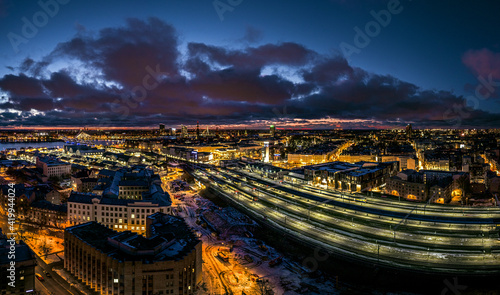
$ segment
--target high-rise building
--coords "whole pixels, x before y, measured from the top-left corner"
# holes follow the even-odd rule
[[[275,132],[276,130],[274,125],[270,125],[270,133],[271,137],[274,137],[275,136]]]
[[[165,130],[165,124],[161,124],[160,122],[159,126],[159,130],[162,134]]]
[[[197,121],[196,136],[197,139],[201,138],[200,137],[199,122],[200,121]]]
[[[183,138],[187,138],[188,136],[188,130],[186,126],[182,125],[181,130],[181,137]]]
[[[412,136],[413,129],[412,131],[412,125],[410,124],[409,123],[406,127],[406,132],[407,138],[411,138]]]
[[[263,162],[268,163],[269,161],[270,151],[269,146],[269,142],[264,142],[264,146],[262,152],[263,159],[262,160]]]

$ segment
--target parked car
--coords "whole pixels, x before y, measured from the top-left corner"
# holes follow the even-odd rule
[[[35,275],[38,280],[40,281],[44,281],[44,279],[40,274],[36,273]]]

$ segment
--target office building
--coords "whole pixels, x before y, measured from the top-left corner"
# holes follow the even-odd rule
[[[147,218],[147,229],[144,237],[130,231],[120,232],[110,229],[96,222],[90,222],[65,229],[65,253],[64,268],[93,290],[102,294],[119,294],[124,295],[147,294],[194,294],[197,284],[201,282],[202,268],[202,242],[198,240],[183,219],[161,213],[157,213]]]

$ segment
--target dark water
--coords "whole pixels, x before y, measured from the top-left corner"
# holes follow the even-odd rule
[[[50,148],[58,147],[62,148],[64,146],[65,142],[20,142],[18,143],[0,143],[0,151],[13,148],[17,150],[21,148],[26,148],[30,147],[37,148],[45,147]]]
[[[51,148],[62,148],[64,145],[71,144],[70,142],[66,143],[66,142],[59,141],[61,142],[30,142],[8,143],[0,143],[0,151],[13,148],[17,150],[21,148],[29,148],[27,147],[38,148],[44,147]],[[86,142],[86,144],[93,145],[91,144],[109,145],[117,143],[119,141],[95,141],[91,142]]]

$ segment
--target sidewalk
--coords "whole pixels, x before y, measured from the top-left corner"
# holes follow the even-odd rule
[[[53,269],[54,272],[60,277],[68,283],[72,291],[74,290],[78,292],[80,294],[87,295],[91,295],[96,294],[96,293],[90,290],[84,285],[77,281],[78,280],[74,277],[68,272],[62,268],[60,269]]]

